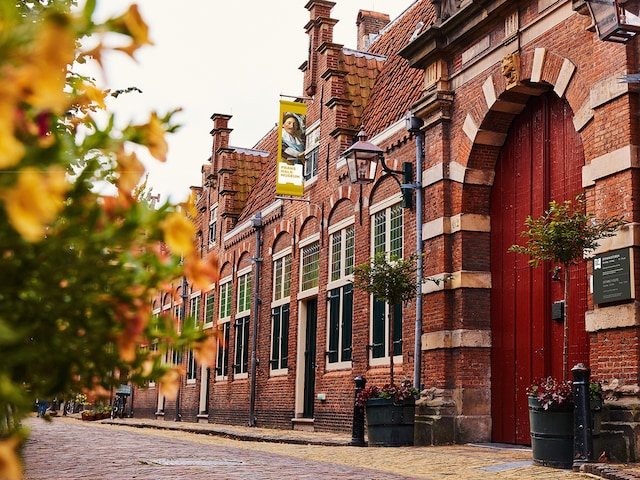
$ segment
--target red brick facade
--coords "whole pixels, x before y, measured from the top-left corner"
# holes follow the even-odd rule
[[[437,20],[431,0],[420,0],[374,37],[383,15],[362,10],[357,20],[363,35],[373,40],[364,53],[333,43],[332,1],[312,0],[305,6],[309,11],[310,56],[302,66],[304,81],[301,98],[307,105],[307,127],[320,128],[317,174],[305,183],[304,201],[275,197],[276,128],[251,149],[233,147],[228,115],[214,115],[212,161],[203,168],[202,185],[194,189],[198,196],[198,246],[204,255],[219,255],[222,270],[220,284],[211,286],[215,297],[211,327],[220,323],[221,284],[232,281],[227,371],[210,371],[208,386],[199,367],[195,382],[183,384],[178,405],[182,419],[322,430],[350,431],[355,376],[366,376],[368,384],[387,383],[390,358],[373,358],[372,303],[365,292],[353,291],[352,338],[349,361],[333,362],[328,335],[331,312],[331,296],[346,284],[329,280],[331,241],[344,228],[353,228],[355,265],[366,262],[372,254],[373,216],[401,201],[399,185],[379,170],[374,184],[362,187],[350,183],[342,155],[362,127],[383,150],[389,168],[399,170],[403,162],[416,163],[416,137],[404,128],[407,111],[424,121],[424,164],[417,180],[422,183],[422,219],[416,219],[416,209],[402,209],[404,254],[415,252],[416,229],[423,235],[424,277],[448,281],[423,284],[421,380],[428,394],[418,410],[416,441],[422,443],[489,441],[497,438],[496,388],[500,371],[495,342],[491,273],[501,255],[492,254],[491,231],[501,213],[490,209],[497,164],[513,123],[528,105],[550,96],[561,100],[582,143],[583,157],[569,156],[582,173],[581,186],[587,195],[588,209],[598,217],[624,214],[629,224],[601,246],[600,253],[624,247],[636,252],[638,100],[635,86],[617,79],[637,70],[637,40],[624,45],[599,41],[582,0],[464,1],[451,17]],[[587,294],[588,307],[583,320],[590,341],[585,364],[621,398],[609,404],[604,437],[618,457],[636,460],[640,457],[640,429],[633,412],[638,407],[639,379],[638,305],[634,300],[596,306]],[[273,370],[273,311],[281,312],[282,303],[274,300],[275,263],[286,256],[291,259],[286,368]],[[249,318],[249,346],[257,323],[257,369],[253,372],[251,347],[248,352],[248,368],[235,374],[237,337],[239,283],[248,271],[252,289],[259,282],[258,303],[253,294]],[[402,354],[395,357],[395,379],[413,378],[416,302],[403,306]],[[158,393],[153,387],[135,392],[135,415],[148,416],[163,412],[168,421],[175,417],[176,403],[158,404]],[[301,288],[302,262],[307,246],[318,244],[318,286]],[[316,319],[315,357],[305,359],[312,320]],[[528,378],[537,370],[521,371],[516,364],[516,374]],[[205,314],[205,292],[201,292],[201,319]]]

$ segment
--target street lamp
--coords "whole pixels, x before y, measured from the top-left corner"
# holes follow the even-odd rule
[[[601,40],[621,43],[625,43],[640,32],[640,0],[585,0],[587,6],[594,21],[598,35]]]
[[[351,182],[358,184],[371,184],[375,179],[378,162],[380,163],[383,171],[391,175],[398,183],[401,189],[403,196],[403,208],[410,208],[412,205],[411,192],[416,186],[410,183],[413,175],[413,170],[411,162],[403,162],[403,169],[400,171],[392,170],[386,165],[382,149],[367,140],[367,135],[362,129],[358,134],[358,141],[351,146],[344,152],[342,156],[346,161]],[[398,174],[404,175],[402,184],[395,175]]]

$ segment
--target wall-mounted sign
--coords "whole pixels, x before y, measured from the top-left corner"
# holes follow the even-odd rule
[[[296,196],[304,196],[304,167],[306,143],[306,104],[297,102],[284,101],[280,101],[280,114],[278,144],[278,154],[276,188],[276,194]]]
[[[626,248],[597,255],[593,258],[593,299],[595,304],[600,304],[627,300],[633,298],[633,290],[632,249]]]

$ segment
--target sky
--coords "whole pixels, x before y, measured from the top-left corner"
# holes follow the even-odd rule
[[[190,194],[189,186],[201,184],[201,168],[211,156],[212,140],[210,133],[213,125],[210,117],[215,113],[233,115],[228,126],[233,129],[230,138],[231,146],[252,148],[278,121],[280,95],[303,96],[303,73],[298,69],[307,58],[308,40],[304,27],[309,20],[309,13],[304,7],[308,0],[249,0],[239,1],[215,0],[98,0],[98,16],[121,13],[132,3],[137,3],[143,17],[149,26],[153,46],[146,46],[137,52],[135,62],[123,54],[111,55],[105,62],[106,78],[95,74],[100,86],[114,90],[135,86],[143,92],[123,95],[109,101],[108,107],[120,121],[146,122],[152,110],[163,114],[177,108],[183,109],[174,119],[183,127],[176,133],[168,136],[169,150],[167,162],[162,164],[150,158],[142,157],[149,173],[149,182],[154,194],[160,194],[160,200],[182,201]],[[389,14],[392,20],[412,4],[415,0],[334,0],[336,4],[332,11],[332,18],[339,20],[334,29],[334,42],[356,49],[356,18],[360,8]]]

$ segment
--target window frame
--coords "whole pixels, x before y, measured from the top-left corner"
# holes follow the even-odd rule
[[[270,345],[269,371],[271,376],[288,374],[288,362],[290,314],[291,276],[293,248],[289,247],[278,252],[272,256],[273,276],[270,327],[271,340]]]
[[[353,272],[355,265],[355,216],[351,216],[329,227],[329,250],[327,295],[326,348],[325,353],[327,370],[352,368],[353,333]]]
[[[304,298],[318,294],[319,288],[319,279],[320,271],[319,267],[320,261],[320,234],[317,233],[304,239],[299,242],[300,257],[299,266],[299,279],[300,279],[298,287],[299,288],[298,297],[299,299]],[[303,289],[305,262],[305,249],[313,246],[317,249],[317,254],[313,254],[318,258],[314,261],[317,264],[315,269],[316,273],[315,283],[316,284]]]
[[[371,232],[370,255],[373,258],[377,252],[384,251],[388,257],[393,253],[403,259],[405,241],[404,210],[402,206],[402,194],[397,194],[370,207],[370,218]],[[390,365],[389,349],[390,311],[393,306],[378,300],[370,294],[369,351],[368,356],[370,366]],[[403,360],[402,350],[403,334],[402,326],[403,320],[402,305],[395,306],[394,319],[394,351],[393,360],[394,364],[401,364]],[[377,241],[376,236],[380,236],[377,226],[376,218],[381,212],[385,212],[384,231],[384,242]],[[380,333],[379,323],[382,319],[383,325],[382,334],[384,338],[382,347],[384,351],[382,356],[377,356]],[[394,232],[399,232],[399,237],[394,237]],[[393,223],[399,219],[399,227]]]

